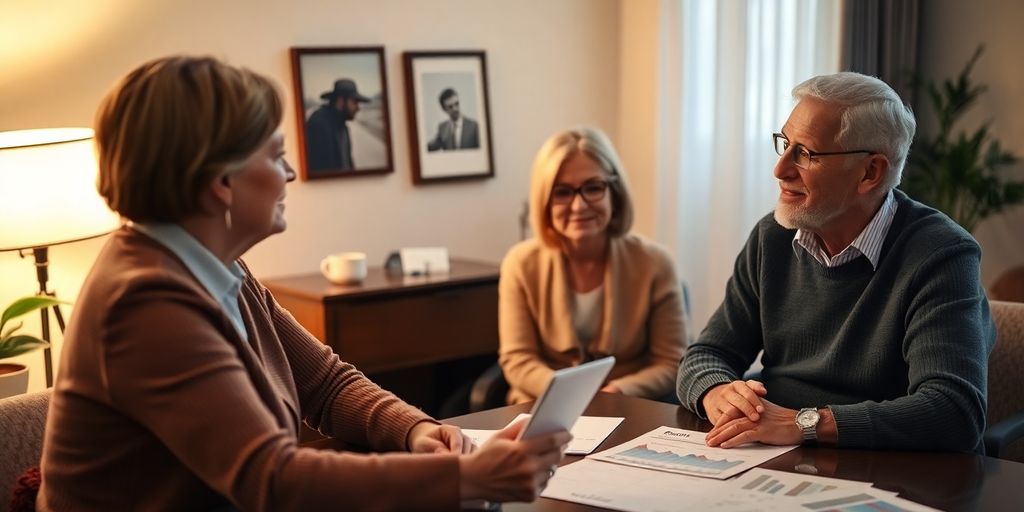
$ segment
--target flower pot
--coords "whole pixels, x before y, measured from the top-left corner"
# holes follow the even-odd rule
[[[28,368],[22,364],[4,363],[0,363],[0,398],[5,398],[11,396],[27,393],[28,388]]]

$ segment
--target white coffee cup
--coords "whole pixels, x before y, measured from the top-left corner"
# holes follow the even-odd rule
[[[331,282],[337,284],[355,284],[360,282],[366,277],[367,273],[366,254],[361,252],[343,252],[329,255],[320,262],[320,269],[323,275]]]

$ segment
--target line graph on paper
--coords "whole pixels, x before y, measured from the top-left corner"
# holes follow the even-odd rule
[[[608,455],[608,459],[630,463],[634,465],[648,466],[660,469],[672,469],[704,475],[719,475],[724,471],[730,469],[743,463],[743,460],[714,459],[701,454],[688,453],[682,454],[675,451],[678,447],[648,443],[636,446],[617,453]]]
[[[705,433],[662,426],[625,443],[589,456],[591,459],[654,470],[719,479],[725,479],[751,468],[787,451],[794,447],[781,447],[753,444],[727,449],[716,447],[708,447],[704,441]]]

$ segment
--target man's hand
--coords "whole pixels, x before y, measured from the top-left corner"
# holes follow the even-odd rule
[[[459,454],[471,452],[475,447],[471,439],[463,434],[460,428],[452,425],[438,424],[427,421],[423,421],[413,426],[407,437],[407,446],[412,453],[452,453]]]
[[[738,418],[745,418],[756,423],[760,418],[760,414],[765,410],[760,398],[766,396],[767,391],[763,383],[755,380],[744,381],[738,380],[713,386],[704,396],[702,404],[709,419],[713,425],[720,425]]]
[[[603,386],[600,390],[601,392],[610,393],[621,393],[621,389],[616,386],[616,385],[610,383]]]
[[[759,442],[772,445],[791,445],[800,444],[803,440],[802,432],[795,422],[797,410],[785,408],[760,398],[763,412],[758,421],[752,421],[749,417],[743,416],[716,425],[706,436],[706,442],[708,446],[720,446],[724,448],[730,448],[752,442]]]

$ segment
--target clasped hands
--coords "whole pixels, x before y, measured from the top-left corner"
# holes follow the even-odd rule
[[[751,442],[758,442],[774,445],[784,445],[801,444],[803,437],[795,422],[797,411],[777,405],[765,399],[767,391],[763,383],[755,380],[738,380],[717,385],[707,392],[702,400],[702,404],[709,419],[714,426],[705,439],[708,446],[730,448]]]

